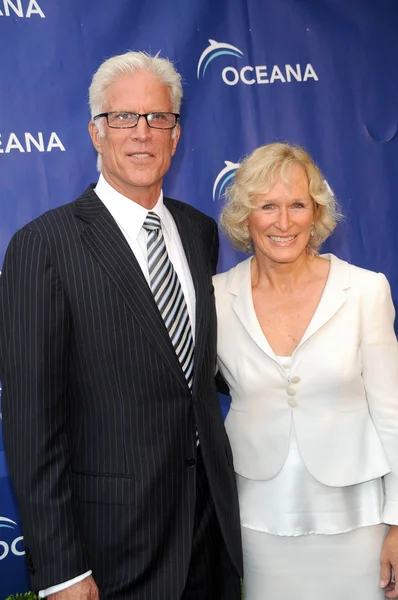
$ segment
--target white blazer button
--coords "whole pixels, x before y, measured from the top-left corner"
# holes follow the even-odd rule
[[[289,398],[288,401],[289,406],[293,407],[297,406],[297,400],[293,398]]]
[[[292,377],[291,377],[290,381],[292,382],[290,383],[296,384],[300,382],[301,380],[302,379],[298,376],[294,376]]]
[[[290,387],[289,386],[286,390],[288,395],[291,396],[297,395],[296,394],[296,390],[294,388]]]

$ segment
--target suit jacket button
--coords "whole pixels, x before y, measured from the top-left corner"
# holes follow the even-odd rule
[[[186,460],[186,463],[188,467],[194,467],[196,464],[196,459],[192,457]]]
[[[300,382],[301,380],[302,379],[298,376],[294,376],[290,378],[290,382],[294,384],[296,384]]]
[[[290,407],[294,407],[297,406],[297,400],[293,398],[289,398],[288,403]]]
[[[289,386],[286,390],[288,395],[291,396],[297,395],[296,394],[296,390],[294,388],[290,387]]]

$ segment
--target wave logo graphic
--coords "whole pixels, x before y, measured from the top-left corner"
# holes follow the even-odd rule
[[[214,183],[213,190],[213,201],[219,200],[224,192],[225,188],[230,181],[235,175],[236,169],[239,167],[239,163],[234,163],[230,161],[224,161],[226,166],[220,172],[216,178]]]
[[[230,55],[239,58],[243,57],[243,52],[238,48],[234,46],[227,43],[220,43],[214,40],[209,39],[209,45],[204,51],[201,55],[198,63],[197,72],[197,78],[204,77],[207,68],[210,63],[217,57],[224,55]]]
[[[5,528],[14,529],[17,525],[17,523],[5,517],[0,517],[0,528]]]
[[[23,536],[19,536],[10,542],[0,539],[0,561],[6,558],[9,554],[20,557],[26,554],[23,545]],[[0,528],[7,529],[14,530],[17,526],[16,522],[8,518],[4,517],[0,517]],[[0,529],[1,533],[2,529]]]

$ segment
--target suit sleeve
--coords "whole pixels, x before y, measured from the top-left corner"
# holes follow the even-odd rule
[[[218,392],[223,394],[225,395],[229,395],[230,393],[229,387],[221,373],[219,369],[218,369],[216,374],[215,379],[217,390]]]
[[[384,275],[378,273],[378,283],[367,292],[367,296],[371,298],[364,313],[363,335],[361,342],[361,349],[363,369],[363,377],[370,413],[389,461],[392,471],[384,477],[385,489],[385,504],[383,514],[383,521],[388,524],[398,525],[398,348],[397,341],[394,331],[394,321],[395,313],[388,282]]]
[[[69,315],[68,305],[57,270],[52,262],[48,248],[35,232],[25,228],[14,236],[8,248],[0,281],[0,374],[3,390],[3,435],[8,466],[19,506],[28,564],[34,589],[44,589],[77,576],[89,570],[74,510],[70,481],[69,450],[67,440],[68,372],[69,344],[72,326]]]
[[[212,232],[211,255],[211,261],[212,275],[216,275],[219,253],[219,239],[218,228],[216,222],[212,219]]]

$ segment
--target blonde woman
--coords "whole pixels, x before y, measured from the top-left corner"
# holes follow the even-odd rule
[[[395,313],[386,276],[355,267],[331,254],[321,256],[317,253],[323,241],[332,233],[340,216],[334,197],[318,167],[301,147],[278,143],[262,146],[246,158],[238,169],[221,216],[221,226],[236,248],[254,254],[231,270],[214,278],[218,316],[218,366],[230,390],[233,403],[225,421],[232,448],[239,493],[245,572],[245,600],[320,600],[377,600],[398,597],[392,569],[398,567],[398,349],[393,327]]]

